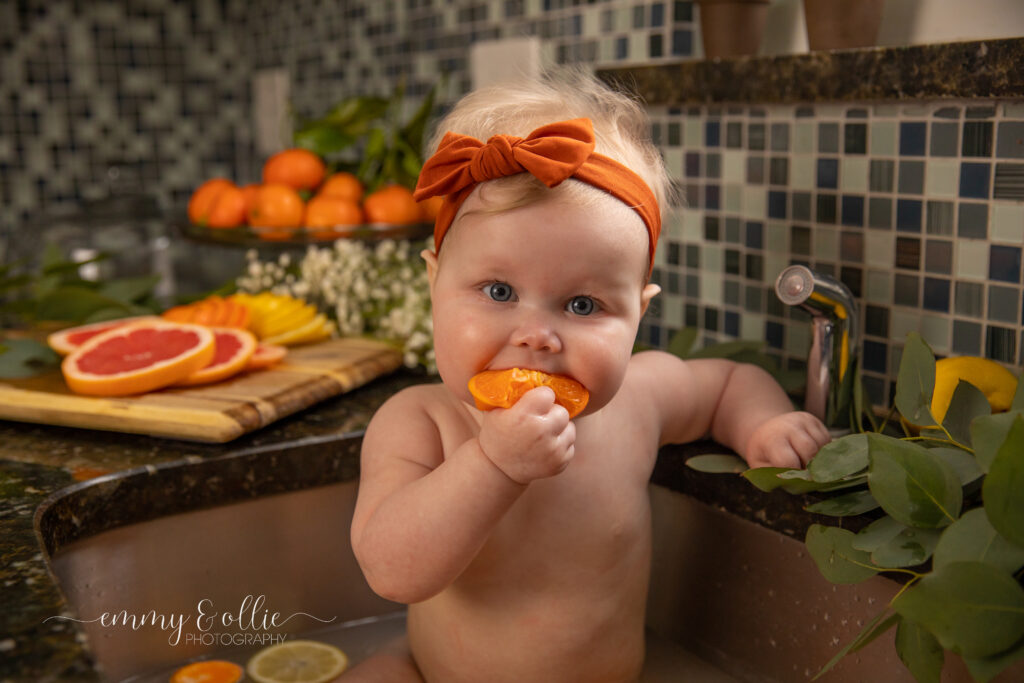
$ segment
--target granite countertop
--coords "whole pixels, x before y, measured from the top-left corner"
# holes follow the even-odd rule
[[[46,618],[67,613],[67,605],[50,571],[40,541],[49,554],[70,542],[119,526],[183,511],[357,478],[360,435],[378,405],[403,387],[431,380],[425,376],[401,371],[226,444],[203,444],[124,434],[0,421],[0,582],[0,678],[1,682],[98,681],[83,634],[73,622]],[[821,519],[802,511],[805,499],[780,492],[764,494],[739,477],[698,473],[683,464],[693,454],[727,451],[710,442],[663,448],[651,481],[802,540],[808,525]]]

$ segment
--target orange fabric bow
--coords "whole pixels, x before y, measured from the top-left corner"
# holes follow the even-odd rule
[[[649,252],[652,269],[654,254],[661,225],[656,198],[644,181],[627,167],[608,157],[593,152],[594,144],[593,126],[589,119],[581,118],[546,125],[536,129],[525,138],[495,134],[485,144],[472,137],[448,132],[442,140],[436,153],[423,164],[414,195],[417,201],[434,196],[443,196],[444,200],[435,223],[435,251],[439,251],[442,242],[461,205],[479,183],[524,172],[529,173],[551,188],[571,177],[608,192],[635,210],[643,220],[649,232]]]

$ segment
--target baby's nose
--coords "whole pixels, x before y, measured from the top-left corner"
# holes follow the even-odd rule
[[[557,353],[561,351],[562,345],[559,337],[553,326],[539,316],[531,316],[522,321],[514,331],[510,342],[516,346],[528,348],[532,350]]]

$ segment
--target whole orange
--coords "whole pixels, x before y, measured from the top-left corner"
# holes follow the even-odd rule
[[[338,172],[327,177],[317,194],[324,196],[335,197],[349,200],[358,203],[362,198],[364,190],[363,186],[359,179],[353,174],[346,172]]]
[[[286,185],[296,190],[312,190],[319,186],[323,181],[326,171],[324,162],[315,154],[308,150],[296,148],[284,150],[270,157],[263,167],[263,184],[281,184]]]
[[[363,208],[368,223],[402,224],[410,224],[420,222],[422,218],[421,208],[413,197],[412,191],[400,185],[389,185],[375,191],[364,198]]]
[[[261,228],[295,228],[301,225],[304,212],[304,203],[296,190],[285,185],[277,184],[268,184],[260,187],[254,205],[250,208],[248,217],[250,226]],[[286,239],[291,235],[289,230],[271,230],[269,231],[259,231],[259,236],[264,239]]]
[[[318,195],[307,203],[303,223],[306,227],[309,235],[316,239],[333,239],[342,235],[344,231],[334,229],[339,227],[360,225],[363,221],[363,212],[356,202],[343,198],[328,196]]]
[[[254,206],[259,192],[260,184],[248,184],[242,187],[241,187],[246,203],[246,216],[253,205]]]
[[[192,223],[212,228],[233,228],[243,224],[246,216],[245,203],[242,191],[230,181],[218,178],[207,181],[197,188],[189,202],[188,213]]]

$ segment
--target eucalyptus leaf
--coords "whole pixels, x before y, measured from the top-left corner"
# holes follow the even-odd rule
[[[95,311],[105,308],[122,308],[127,315],[128,306],[124,303],[91,290],[78,287],[68,286],[55,289],[40,300],[36,308],[36,314],[39,319],[48,320],[81,321]]]
[[[760,351],[764,346],[764,342],[755,340],[738,340],[713,344],[692,352],[689,357],[692,358],[730,358],[739,353],[753,351]]]
[[[1020,413],[1016,412],[1006,412],[978,418],[971,425],[971,431],[973,447],[977,461],[982,470],[987,473],[997,452],[1005,440],[1012,424]]]
[[[879,503],[875,500],[870,491],[856,491],[826,499],[806,507],[805,510],[812,513],[839,517],[859,515],[879,507]]]
[[[859,583],[875,575],[883,569],[873,565],[869,554],[853,547],[854,533],[841,528],[814,524],[809,528],[805,538],[807,549],[824,577],[832,583],[845,584]]]
[[[756,487],[761,490],[767,492],[780,488],[791,494],[801,494],[825,489],[831,485],[798,479],[782,479],[779,475],[785,472],[793,471],[792,468],[761,467],[748,469],[741,474]]]
[[[1014,646],[1002,652],[987,658],[963,658],[972,678],[978,683],[987,683],[992,680],[1009,666],[1024,658],[1024,639]]]
[[[880,566],[891,567],[907,567],[921,565],[931,557],[940,538],[942,532],[938,529],[921,529],[913,527],[905,527],[894,537],[883,543],[872,551],[871,556],[873,563]]]
[[[998,450],[983,484],[982,493],[985,511],[992,526],[1003,536],[1020,547],[1024,547],[1024,463],[1024,416],[1018,416],[1013,422],[1003,443]]]
[[[943,420],[943,425],[949,433],[958,443],[971,446],[970,424],[976,417],[991,415],[991,406],[983,393],[976,387],[967,381],[961,379],[954,391],[948,408]]]
[[[1015,411],[1019,410],[1024,412],[1024,382],[1019,377],[1014,396],[1011,403],[1010,410]]]
[[[934,636],[926,630],[915,623],[904,619],[899,624],[896,631],[895,644],[897,654],[918,683],[939,683],[944,662],[944,652],[942,647]]]
[[[902,530],[909,528],[887,515],[870,524],[859,532],[852,543],[853,547],[870,553],[897,536]]]
[[[970,484],[985,475],[975,457],[970,453],[959,448],[938,447],[928,449],[928,453],[949,465],[956,474],[962,485]]]
[[[979,507],[968,511],[954,523],[944,530],[935,549],[933,557],[933,568],[937,569],[954,562],[969,561],[983,562],[1003,571],[1008,574],[1014,573],[1024,565],[1024,549],[1008,541],[993,528],[984,509]]]
[[[297,147],[307,149],[323,157],[329,157],[353,146],[357,139],[333,126],[322,124],[314,124],[296,130],[293,136],[293,144]]]
[[[686,465],[694,470],[707,473],[741,473],[748,469],[747,463],[741,458],[735,455],[725,454],[706,454],[694,456],[686,460]]]
[[[673,334],[668,344],[667,351],[681,358],[687,358],[692,350],[698,335],[698,329],[693,327],[686,327]]]
[[[916,584],[893,600],[892,607],[906,619],[917,623],[931,632],[945,648],[967,657],[987,657],[1008,649],[1024,636],[1024,589],[1011,577],[990,565],[979,562],[953,562],[926,575]]]
[[[136,302],[152,294],[154,288],[161,280],[161,275],[151,275],[129,278],[123,278],[111,280],[103,284],[98,290],[99,294],[128,304]]]
[[[867,469],[869,463],[867,437],[863,434],[851,434],[831,442],[824,446],[810,462],[807,469],[814,481],[823,482],[831,482]]]
[[[838,661],[848,654],[858,651],[865,647],[902,620],[898,614],[892,614],[882,621],[886,614],[887,610],[879,614],[867,623],[858,635],[838,652],[811,680],[816,680],[833,668]]]
[[[915,425],[927,426],[936,424],[930,409],[935,380],[935,359],[931,350],[919,334],[911,332],[904,347],[898,372],[894,403],[904,418]]]
[[[26,339],[5,339],[0,350],[0,378],[7,379],[30,377],[52,369],[59,365],[60,357],[44,344],[34,340]]]
[[[867,435],[869,445],[870,461],[868,481],[871,492],[885,511],[898,521],[908,526],[930,528],[946,526],[959,518],[963,497],[960,481],[953,469],[940,459],[930,455],[926,449],[911,443],[872,433]]]

